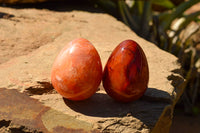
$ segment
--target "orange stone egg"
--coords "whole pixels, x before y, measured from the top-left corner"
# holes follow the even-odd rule
[[[103,85],[105,90],[109,96],[118,101],[125,102],[130,102],[139,99],[145,92],[147,88],[149,79],[149,72],[147,60],[145,55],[142,49],[135,41],[131,40],[125,40],[116,47],[109,58],[106,65],[104,69],[103,78]]]
[[[96,92],[101,81],[102,75],[102,66],[99,54],[98,53],[94,46],[87,40],[82,38],[80,38],[72,41],[62,49],[56,58],[52,68],[51,75],[51,81],[53,86],[57,92],[67,99],[77,101],[86,99],[90,97]]]

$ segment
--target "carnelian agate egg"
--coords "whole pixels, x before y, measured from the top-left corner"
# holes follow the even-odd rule
[[[109,58],[106,65],[104,69],[103,78],[103,84],[104,88],[108,95],[115,99],[115,100],[123,102],[130,102],[139,99],[145,92],[147,88],[149,79],[149,72],[147,60],[145,55],[142,49],[135,41],[131,40],[125,40],[116,47]]]
[[[52,84],[56,91],[64,97],[70,100],[72,100],[77,101],[86,99],[93,95],[96,92],[101,81],[102,75],[102,66],[99,54],[98,53],[94,46],[87,40],[82,38],[80,38],[70,42],[70,43],[63,48],[55,60],[55,61],[52,68],[51,77]]]

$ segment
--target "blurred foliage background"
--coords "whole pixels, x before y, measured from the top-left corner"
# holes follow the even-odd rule
[[[191,13],[186,12],[188,9],[197,4],[200,5],[200,1],[198,0],[134,0],[89,0],[97,6],[101,7],[106,11],[122,21],[140,36],[156,44],[160,48],[173,54],[178,57],[180,63],[182,67],[182,74],[186,80],[184,87],[185,90],[183,95],[177,106],[181,106],[184,107],[185,113],[192,114],[200,114],[200,6],[199,6],[199,10]]]

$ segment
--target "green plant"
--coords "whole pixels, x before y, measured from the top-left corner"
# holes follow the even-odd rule
[[[197,112],[198,108],[194,105],[197,105],[197,100],[200,95],[200,56],[198,51],[196,47],[200,42],[193,41],[192,36],[198,32],[200,28],[196,23],[190,23],[199,21],[198,16],[200,15],[200,11],[190,14],[186,15],[184,12],[189,8],[194,5],[200,2],[199,0],[189,0],[180,4],[176,6],[169,0],[125,0],[96,0],[95,2],[100,6],[104,7],[110,13],[115,16],[119,18],[140,36],[155,43],[161,48],[165,50],[170,52],[179,58],[181,64],[184,70],[183,74],[186,80],[185,91],[182,100],[185,106],[187,112]],[[164,12],[160,12],[153,9],[154,5],[166,8]]]

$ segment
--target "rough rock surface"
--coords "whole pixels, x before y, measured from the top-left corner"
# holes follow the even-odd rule
[[[63,113],[57,111],[43,105],[36,100],[31,98],[27,95],[26,94],[20,93],[16,90],[11,90],[0,88],[0,102],[1,100],[0,107],[1,105],[0,112],[0,132],[11,132],[16,133],[16,132],[20,133],[25,132],[60,132],[58,131],[66,132],[75,131],[79,132],[88,131],[95,131],[96,130],[92,130],[92,124],[82,121],[76,119],[75,117],[63,114]]]
[[[31,97],[39,100],[42,104],[62,113],[76,118],[87,123],[92,124],[92,128],[100,131],[109,132],[140,132],[144,133],[149,132],[168,132],[171,125],[174,106],[182,93],[182,88],[184,81],[180,74],[180,67],[175,56],[161,50],[153,44],[139,37],[126,26],[109,15],[101,13],[92,13],[80,11],[62,12],[58,12],[45,10],[29,9],[13,9],[0,7],[0,80],[0,87],[8,89],[14,89],[27,94]],[[149,65],[150,73],[150,79],[148,88],[145,94],[140,100],[130,103],[125,104],[114,101],[106,94],[101,84],[99,91],[89,99],[81,102],[74,102],[64,99],[56,93],[51,85],[50,78],[51,67],[57,54],[69,41],[81,37],[85,38],[92,42],[101,56],[103,67],[112,51],[121,41],[128,39],[132,39],[138,42],[141,46],[146,54]],[[10,121],[8,116],[4,121]],[[53,118],[49,117],[47,119],[51,120]]]

